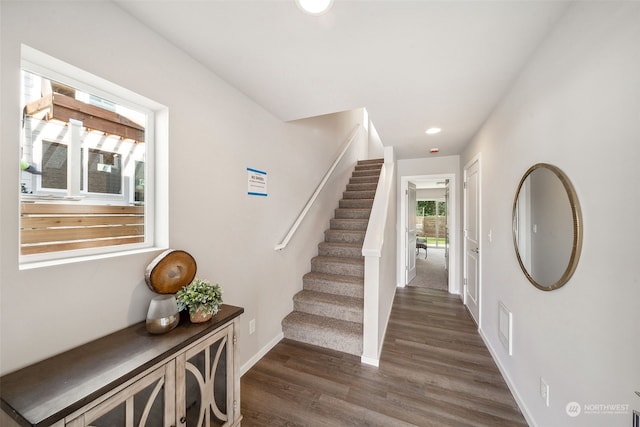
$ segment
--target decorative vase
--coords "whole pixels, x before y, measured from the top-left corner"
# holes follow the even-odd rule
[[[147,315],[146,324],[147,331],[152,334],[162,334],[170,331],[178,325],[179,321],[179,314],[176,300],[174,295],[161,295],[153,298],[150,303]]]
[[[194,313],[190,313],[190,319],[192,323],[202,323],[207,321],[211,319],[212,315],[212,313],[206,314],[202,314],[204,313],[200,310],[199,310]]]

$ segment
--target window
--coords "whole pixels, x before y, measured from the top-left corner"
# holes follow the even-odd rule
[[[27,47],[23,45],[22,86],[21,188],[20,249],[21,263],[109,253],[154,246],[154,200],[153,193],[156,114],[162,107],[140,96]]]
[[[42,141],[41,171],[41,186],[46,189],[61,190],[66,189],[67,181],[67,145],[49,141]],[[23,184],[26,191],[26,186],[33,178],[30,181],[29,176],[25,178],[23,173]]]

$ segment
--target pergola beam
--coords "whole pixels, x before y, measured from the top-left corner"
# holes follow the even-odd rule
[[[30,116],[45,112],[47,116],[47,120],[55,119],[64,122],[68,122],[70,118],[81,121],[86,128],[103,132],[107,134],[115,135],[125,139],[132,139],[138,143],[145,142],[145,131],[144,127],[121,115],[103,108],[81,102],[72,97],[58,93],[47,94],[41,99],[31,102],[25,106],[25,114]]]

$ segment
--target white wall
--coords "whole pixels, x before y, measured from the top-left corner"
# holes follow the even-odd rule
[[[144,269],[157,252],[20,271],[18,265],[18,173],[20,116],[19,94],[20,44],[25,44],[164,104],[169,108],[169,191],[170,247],[187,250],[197,259],[199,276],[222,284],[225,302],[246,308],[241,320],[240,357],[241,366],[281,334],[280,320],[292,309],[291,296],[302,287],[302,275],[309,270],[309,264],[357,158],[365,158],[368,136],[363,132],[305,222],[287,249],[277,252],[272,249],[280,241],[335,158],[356,121],[362,123],[363,110],[286,123],[279,120],[109,2],[4,2],[0,2],[1,31],[0,130],[1,155],[0,262],[1,327],[0,373],[5,373],[144,319],[151,294],[144,282]],[[268,197],[248,197],[246,167],[253,167],[268,172]],[[248,321],[256,318],[256,334],[248,335]]]
[[[384,158],[385,153],[384,148],[380,137],[373,123],[369,119],[368,124],[368,131],[369,137],[368,154],[370,159],[377,159]]]
[[[440,201],[445,201],[446,189],[442,188],[430,189],[416,189],[416,200],[422,200],[433,201],[431,200]]]
[[[640,167],[640,2],[574,2],[463,155],[463,165],[478,153],[482,153],[482,248],[482,333],[517,395],[532,426],[631,426],[631,409],[640,409],[640,398],[633,393],[640,388],[640,274],[637,267],[640,199]],[[548,162],[562,168],[576,188],[584,218],[584,240],[580,262],[572,278],[563,288],[545,293],[533,287],[519,269],[512,242],[511,213],[514,194],[522,174],[532,165],[539,162]],[[501,300],[513,314],[513,356],[507,354],[498,337],[498,305]],[[629,405],[622,415],[585,414],[586,408],[602,412],[596,405]],[[550,385],[550,406],[546,407],[539,394],[540,376]],[[582,413],[573,419],[566,414],[566,406],[570,401],[580,403]],[[490,243],[487,236],[491,230],[493,239]]]

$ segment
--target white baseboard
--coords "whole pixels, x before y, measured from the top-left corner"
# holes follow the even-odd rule
[[[284,338],[284,334],[281,332],[273,338],[270,342],[261,349],[244,364],[240,367],[240,376],[242,376],[273,348],[277,344]]]
[[[379,367],[379,358],[373,358],[361,356],[361,363],[376,367]]]
[[[485,335],[482,329],[478,328],[479,334],[484,342],[499,370],[516,402],[527,423],[531,427],[538,427],[530,413],[526,404],[519,394],[506,370],[502,365],[497,356],[498,355]]]

